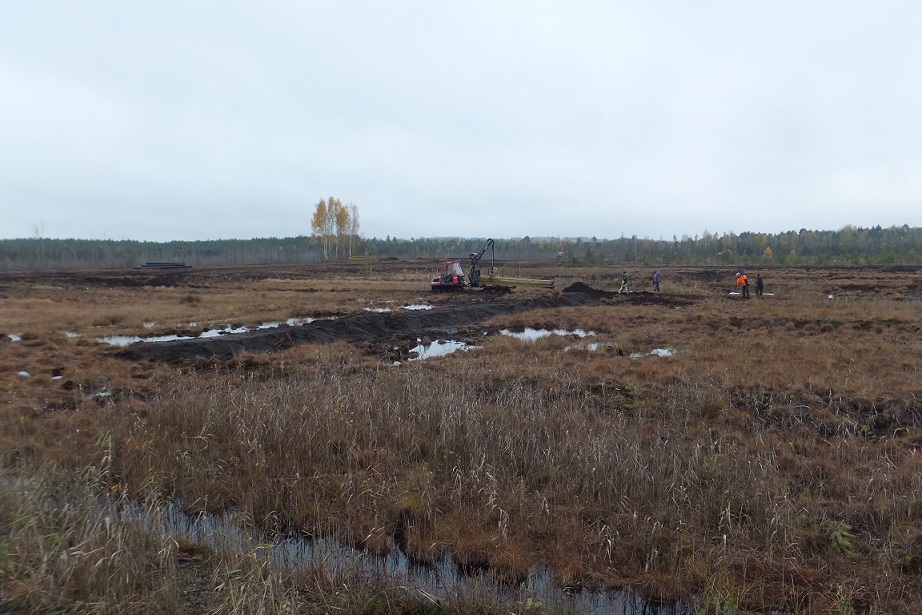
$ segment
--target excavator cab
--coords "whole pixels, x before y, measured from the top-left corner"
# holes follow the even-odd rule
[[[431,279],[431,287],[433,291],[455,290],[459,290],[463,288],[465,283],[465,275],[459,261],[443,261],[440,265],[440,271],[439,275]]]

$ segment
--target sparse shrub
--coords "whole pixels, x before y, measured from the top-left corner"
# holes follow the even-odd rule
[[[845,554],[849,553],[853,547],[852,542],[856,536],[852,533],[852,527],[845,523],[840,523],[830,532],[829,537],[830,543],[835,550]]]

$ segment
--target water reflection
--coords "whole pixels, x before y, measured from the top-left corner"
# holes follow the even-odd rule
[[[181,340],[195,339],[195,336],[165,335],[167,336],[155,336],[144,338],[139,336],[117,335],[113,335],[100,338],[96,338],[98,342],[106,343],[110,345],[120,347],[143,341],[148,342],[161,342]]]
[[[182,340],[202,339],[213,338],[218,336],[239,334],[249,332],[251,327],[227,325],[221,328],[209,329],[197,335],[187,335],[173,334],[158,336],[150,336],[146,337],[123,335],[114,335],[97,338],[97,341],[120,347],[139,342],[147,342],[152,343]],[[315,318],[288,318],[284,324],[288,326],[299,326],[313,322]],[[257,326],[255,330],[261,330],[280,327],[283,323],[276,321],[263,323]],[[76,337],[80,334],[73,332],[66,332],[67,337]],[[190,323],[190,326],[195,326],[195,323]]]
[[[502,583],[489,571],[465,574],[448,555],[433,565],[422,565],[411,562],[403,552],[393,547],[387,555],[379,555],[346,545],[335,536],[309,539],[298,534],[291,534],[270,538],[242,530],[235,522],[233,513],[189,516],[179,506],[172,504],[164,507],[161,521],[169,535],[183,538],[219,550],[241,553],[251,553],[255,544],[259,544],[273,564],[284,569],[298,569],[311,565],[320,566],[330,573],[374,582],[382,579],[409,589],[425,592],[433,597],[443,599],[458,595],[483,595],[510,608],[532,601],[540,601],[547,607],[559,606],[594,615],[621,613],[625,615],[690,615],[696,612],[697,605],[692,603],[653,604],[632,591],[584,590],[570,592],[555,586],[551,570],[543,566],[532,569],[522,584]],[[152,519],[144,524],[150,526]]]
[[[415,357],[409,360],[420,360],[447,355],[457,351],[465,351],[477,348],[477,347],[458,340],[440,340],[426,344],[420,344],[410,349],[410,353],[415,353]]]
[[[570,330],[560,329],[542,329],[526,328],[522,331],[513,331],[509,329],[501,329],[500,334],[526,341],[534,341],[551,335],[566,336],[574,336],[581,337],[594,336],[596,332],[579,329]]]
[[[250,331],[249,327],[243,326],[236,327],[229,325],[223,328],[211,329],[203,332],[197,337],[202,338],[210,338],[224,335],[228,335],[246,333]],[[165,339],[145,338],[145,341],[172,341]],[[171,336],[163,336],[167,338]]]
[[[630,358],[640,358],[646,356],[671,357],[675,355],[676,351],[672,349],[666,348],[656,348],[646,353],[636,352],[629,354]]]
[[[593,352],[598,351],[604,348],[606,346],[602,343],[598,342],[582,342],[565,347],[565,351],[576,350],[581,350]]]

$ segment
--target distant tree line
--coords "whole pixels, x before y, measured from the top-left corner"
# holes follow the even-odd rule
[[[103,267],[130,268],[146,262],[182,262],[194,266],[299,263],[347,259],[351,256],[367,256],[405,260],[463,258],[481,248],[487,238],[362,238],[358,233],[358,211],[334,199],[333,212],[346,211],[347,219],[337,212],[330,227],[330,201],[319,202],[311,222],[312,235],[283,238],[156,242],[32,238],[0,240],[0,269],[9,270],[98,268]],[[538,237],[495,239],[498,260],[544,260],[570,264],[705,265],[749,266],[753,265],[922,264],[922,228],[903,226],[897,227],[848,227],[835,231],[790,231],[778,234],[745,232],[719,235],[705,231],[700,236],[653,240],[634,236],[615,239]]]

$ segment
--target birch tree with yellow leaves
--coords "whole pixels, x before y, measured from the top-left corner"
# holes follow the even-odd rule
[[[316,204],[311,223],[312,236],[320,237],[324,261],[333,258],[340,258],[341,248],[343,256],[346,256],[348,246],[348,256],[352,256],[352,248],[359,229],[358,216],[358,209],[354,204],[344,205],[337,197],[331,197],[326,200],[322,199]]]

